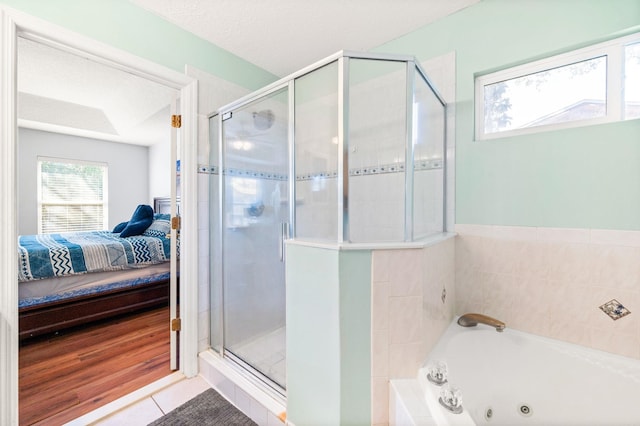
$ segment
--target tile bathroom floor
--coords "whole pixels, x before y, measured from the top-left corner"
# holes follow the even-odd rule
[[[197,376],[193,378],[181,380],[117,412],[112,415],[93,424],[104,426],[133,426],[146,425],[154,421],[198,395],[211,387],[202,376]]]

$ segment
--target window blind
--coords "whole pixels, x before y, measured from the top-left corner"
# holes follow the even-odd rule
[[[67,232],[89,230],[104,229],[106,222],[106,187],[107,165],[102,163],[79,162],[68,160],[55,160],[41,159],[39,163],[39,232],[44,233]]]

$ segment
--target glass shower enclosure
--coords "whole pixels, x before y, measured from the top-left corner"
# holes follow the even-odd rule
[[[383,244],[415,241],[445,230],[445,104],[415,59],[409,56],[340,52],[225,107],[210,117],[212,164],[210,207],[212,213],[211,240],[211,348],[244,369],[282,395],[286,395],[286,328],[285,243],[286,239],[331,245],[358,244]]]

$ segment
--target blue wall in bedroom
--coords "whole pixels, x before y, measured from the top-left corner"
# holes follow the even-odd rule
[[[111,142],[20,128],[18,134],[18,231],[20,235],[37,233],[37,156],[45,156],[108,163],[109,226],[110,230],[118,223],[129,219],[138,204],[148,204],[149,197],[148,147]]]

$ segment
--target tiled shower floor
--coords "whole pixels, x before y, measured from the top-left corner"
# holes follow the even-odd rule
[[[245,361],[249,363],[279,384],[284,387],[286,383],[286,328],[282,327],[274,331],[259,337],[251,341],[243,343],[234,347],[232,352]]]

